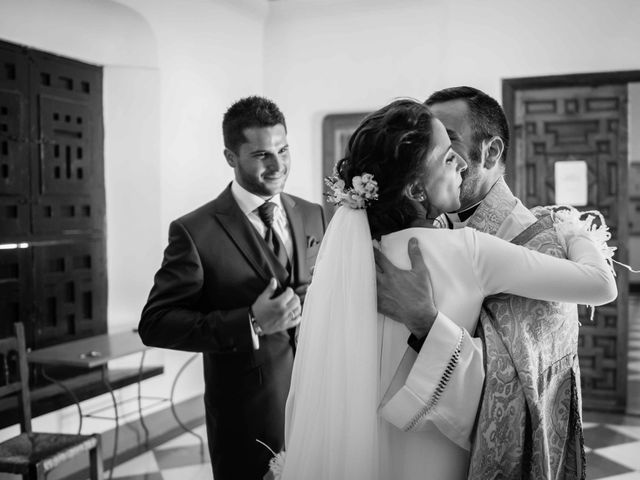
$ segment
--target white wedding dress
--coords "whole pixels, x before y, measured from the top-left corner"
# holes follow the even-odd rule
[[[403,325],[377,314],[373,250],[365,211],[339,207],[322,242],[311,285],[307,293],[286,414],[286,454],[281,479],[312,480],[453,480],[466,478],[469,440],[483,379],[482,346],[467,333],[475,330],[483,298],[494,293],[506,292],[544,300],[598,305],[616,298],[615,280],[604,258],[588,236],[577,233],[567,239],[568,253],[573,262],[544,255],[467,228],[458,230],[408,229],[381,238],[381,249],[392,262],[402,268],[410,268],[406,242],[416,236],[431,277],[439,315],[418,356],[407,345],[408,331]],[[410,369],[397,369],[404,357]]]

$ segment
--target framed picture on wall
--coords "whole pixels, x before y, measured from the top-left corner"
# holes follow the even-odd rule
[[[322,192],[327,190],[324,180],[327,177],[332,175],[334,166],[344,155],[349,138],[362,119],[369,113],[367,112],[360,113],[330,114],[324,117],[322,127],[322,156],[323,160],[322,177]],[[330,220],[336,207],[323,200],[323,205],[327,220]]]

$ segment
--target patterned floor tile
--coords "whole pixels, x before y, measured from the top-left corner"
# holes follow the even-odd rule
[[[162,474],[163,476],[163,480],[212,480],[213,476],[210,464],[202,465],[188,466],[186,467],[163,470]]]
[[[640,441],[640,426],[620,425],[608,425],[608,427],[623,434],[634,438]]]
[[[164,480],[162,473],[158,472],[154,472],[152,473],[146,473],[134,475],[118,476],[117,477],[114,473],[113,480]],[[105,471],[104,478],[108,478],[108,475]]]
[[[158,465],[161,470],[169,469],[179,467],[204,464],[209,465],[210,463],[208,451],[206,447],[202,451],[199,446],[186,446],[184,447],[176,447],[167,449],[161,448],[154,450],[156,460]]]
[[[607,478],[613,475],[617,475],[634,471],[604,457],[599,455],[595,452],[591,452],[586,455],[587,473],[587,480],[593,480]]]
[[[640,471],[640,441],[598,449],[597,454],[628,468],[632,470]]]
[[[157,472],[160,470],[154,454],[151,450],[143,454],[117,466],[114,470],[113,477],[123,477],[142,474],[150,472]]]
[[[197,445],[200,445],[200,440],[194,435],[190,433],[186,432],[173,439],[168,442],[163,444],[160,448],[164,449],[168,448]],[[207,439],[206,428],[204,424],[192,430],[194,433],[200,436],[206,445]]]
[[[630,473],[625,473],[623,474],[603,477],[602,476],[603,480],[640,480],[640,472],[628,472]],[[589,478],[591,477],[586,477]]]
[[[584,433],[585,445],[593,449],[599,449],[605,447],[614,446],[636,441],[637,439],[611,429],[607,426],[600,425],[588,429],[584,429]]]

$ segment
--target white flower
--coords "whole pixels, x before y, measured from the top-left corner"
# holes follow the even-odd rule
[[[284,467],[285,458],[286,454],[285,451],[281,451],[269,460],[269,466],[270,470],[273,475],[273,480],[280,480]]]
[[[326,178],[325,182],[332,192],[326,194],[328,202],[338,205],[346,205],[355,209],[363,209],[367,207],[370,202],[378,199],[378,186],[372,174],[364,173],[360,176],[353,176],[352,181],[353,187],[347,188],[344,181],[336,176]]]

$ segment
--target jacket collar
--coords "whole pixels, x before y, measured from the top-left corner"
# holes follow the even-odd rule
[[[257,233],[233,197],[230,184],[218,197],[213,203],[212,215],[219,221],[223,228],[243,255],[256,271],[260,275],[267,281],[272,277],[279,278],[265,255],[264,248]],[[306,249],[306,236],[302,214],[294,198],[282,192],[280,199],[288,219],[294,245],[294,279],[304,278],[304,271],[306,264],[304,253]]]
[[[503,177],[501,177],[493,186],[479,205],[474,213],[469,219],[466,225],[477,230],[494,235],[497,233],[499,228],[511,213],[517,204],[517,200],[507,185]]]

